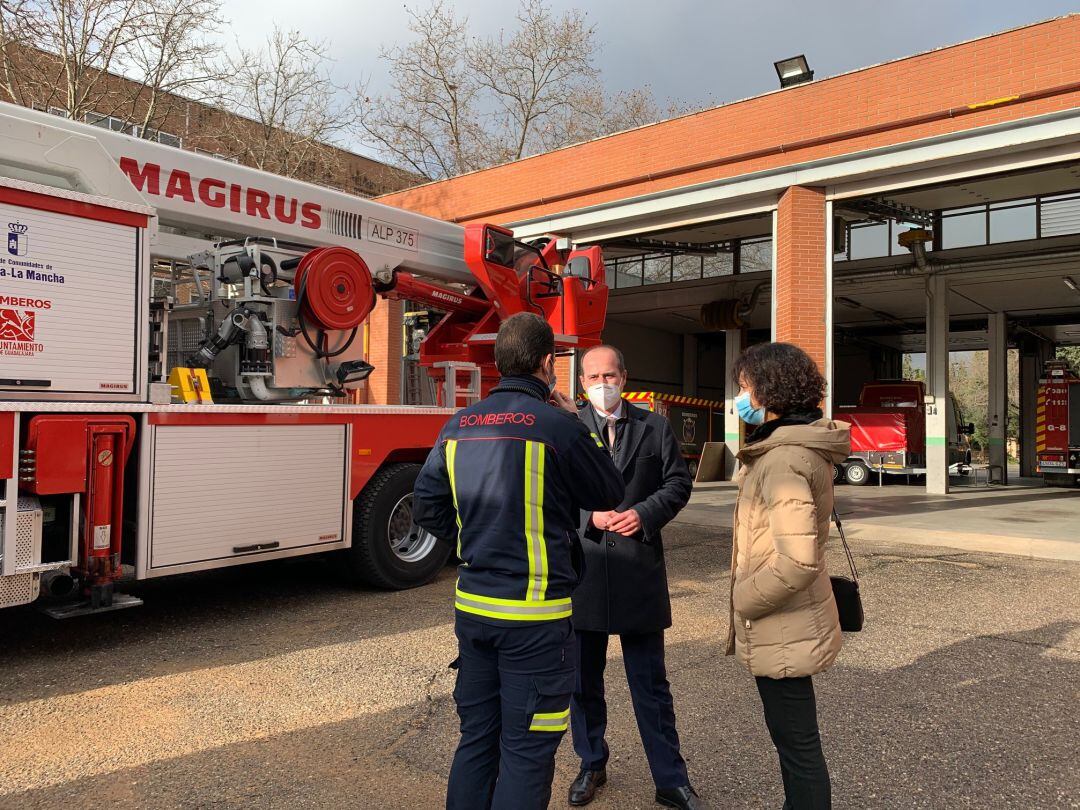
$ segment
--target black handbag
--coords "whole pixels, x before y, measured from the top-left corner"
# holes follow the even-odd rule
[[[837,527],[843,548],[851,569],[852,577],[830,576],[834,596],[839,616],[841,630],[845,632],[858,632],[862,630],[864,622],[864,614],[860,591],[858,574],[852,554],[846,540],[842,525],[837,513],[833,508],[832,518]]]

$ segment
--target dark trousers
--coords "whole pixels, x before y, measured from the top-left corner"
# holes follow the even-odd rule
[[[828,810],[831,806],[831,790],[829,774],[822,750],[817,718],[815,697],[811,677],[773,679],[759,676],[756,681],[763,705],[766,724],[778,753],[785,792],[784,810]]]
[[[460,719],[460,739],[450,772],[447,799],[447,810],[474,810],[484,808],[523,810],[547,808],[550,798],[555,752],[568,726],[570,700],[574,682],[574,632],[569,619],[546,622],[523,622],[518,626],[506,627],[484,623],[457,612],[455,626],[459,644],[458,672],[454,695]]]
[[[681,756],[672,698],[664,661],[664,632],[621,635],[624,664],[638,728],[655,785],[661,789],[679,787],[689,784],[685,762]],[[607,716],[604,682],[608,633],[578,631],[579,655],[577,685],[571,705],[573,743],[584,770],[599,770],[606,766],[609,754],[605,739]]]

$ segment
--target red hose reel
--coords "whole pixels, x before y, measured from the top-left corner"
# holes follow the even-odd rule
[[[374,307],[375,296],[371,274],[364,260],[353,250],[342,247],[322,247],[310,251],[300,260],[293,282],[297,300],[301,302],[303,314],[314,326],[327,331],[345,331],[354,329],[364,322]]]

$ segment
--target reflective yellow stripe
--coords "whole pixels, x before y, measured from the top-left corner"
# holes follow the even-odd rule
[[[599,438],[596,433],[590,431],[590,435],[594,440],[599,448],[605,449],[605,445],[603,443]]]
[[[455,607],[464,612],[494,618],[516,621],[547,621],[568,618],[572,615],[572,601],[570,597],[558,599],[539,601],[497,598],[467,593],[456,587],[455,596]]]
[[[455,592],[456,596],[491,605],[500,606],[516,606],[533,609],[537,607],[536,603],[528,600],[512,599],[486,596],[468,593],[456,587]],[[565,597],[556,599],[544,600],[544,604],[550,606],[570,606],[572,602],[572,597]]]
[[[559,732],[567,730],[569,723],[569,718],[570,710],[568,707],[565,711],[549,713],[535,713],[532,718],[529,730],[534,731]]]
[[[457,444],[457,440],[447,440],[445,448],[447,470],[452,493],[452,496],[458,530],[457,551],[457,555],[460,560],[462,553],[462,541],[461,534],[462,526],[458,504],[456,485],[455,467]]]
[[[546,544],[544,537],[544,527],[543,510],[545,445],[539,442],[527,441],[525,447],[524,503],[525,519],[525,535],[527,547],[529,579],[526,595],[528,601],[544,601],[548,581]]]

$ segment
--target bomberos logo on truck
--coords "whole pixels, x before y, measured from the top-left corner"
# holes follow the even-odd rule
[[[300,200],[295,197],[271,193],[265,190],[212,177],[196,178],[183,169],[166,167],[150,162],[141,163],[133,158],[121,156],[118,163],[137,190],[152,196],[182,200],[193,205],[201,205],[213,209],[226,209],[232,212],[288,225],[298,224],[302,227],[317,231],[322,225],[321,204]]]
[[[44,352],[44,345],[36,340],[36,309],[51,310],[52,302],[47,299],[38,299],[4,295],[0,295],[0,356],[15,357],[28,357]]]

